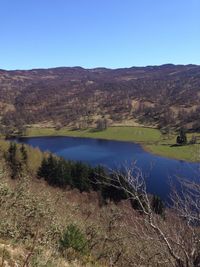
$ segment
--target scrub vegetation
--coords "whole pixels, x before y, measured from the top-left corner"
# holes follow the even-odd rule
[[[46,266],[58,266],[62,267],[69,266],[94,266],[103,267],[114,266],[118,267],[125,266],[140,266],[189,267],[198,266],[199,262],[199,210],[198,204],[200,191],[199,185],[182,183],[182,186],[187,188],[184,201],[175,193],[171,203],[176,203],[170,209],[166,208],[161,199],[147,194],[142,172],[133,165],[134,175],[130,175],[129,170],[123,173],[115,172],[111,174],[101,169],[93,169],[86,165],[65,161],[48,153],[44,154],[27,146],[18,145],[1,140],[0,149],[0,259],[3,266]],[[33,153],[36,157],[32,158]]]

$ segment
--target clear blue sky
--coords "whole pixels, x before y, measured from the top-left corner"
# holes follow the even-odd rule
[[[0,0],[0,69],[22,69],[41,68],[61,66],[81,66],[89,68],[102,66],[115,68],[120,67],[140,66],[149,65],[158,65],[166,63],[185,64],[191,63],[196,64],[200,64],[200,0]]]

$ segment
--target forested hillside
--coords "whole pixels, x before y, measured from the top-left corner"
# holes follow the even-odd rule
[[[200,66],[192,65],[170,65],[139,67],[135,67],[115,70],[103,68],[89,69],[84,69],[80,67],[68,68],[40,69],[25,71],[20,70],[12,71],[0,70],[0,114],[2,124],[11,126],[29,124],[44,123],[58,127],[67,126],[79,128],[85,128],[95,125],[98,120],[104,118],[111,124],[126,124],[133,125],[138,123],[146,125],[157,126],[161,128],[168,125],[176,128],[183,125],[189,129],[196,130],[200,130]]]

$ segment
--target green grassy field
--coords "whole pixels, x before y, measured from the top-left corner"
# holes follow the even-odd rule
[[[27,132],[27,136],[31,137],[38,136],[68,136],[77,137],[98,138],[102,139],[115,140],[136,142],[142,144],[145,149],[155,154],[163,156],[182,160],[193,161],[199,161],[200,151],[200,144],[175,147],[171,146],[176,143],[176,135],[172,135],[169,139],[165,138],[158,129],[147,128],[143,127],[110,127],[103,131],[96,131],[95,129],[77,130],[72,130],[65,128],[58,130],[53,129],[55,128],[28,128]],[[190,140],[193,134],[188,134],[188,140]]]
[[[124,141],[145,142],[155,142],[159,140],[161,135],[159,130],[155,129],[139,127],[109,127],[109,128],[103,131],[96,131],[95,129],[77,130],[70,130],[66,128],[62,128],[61,130],[56,130],[52,128],[29,128],[27,131],[27,136],[64,136],[85,137],[92,138],[111,139]]]
[[[146,149],[151,152],[155,154],[170,158],[171,158],[188,161],[193,162],[199,162],[200,160],[200,144],[183,146],[175,147],[171,147],[170,145],[162,143],[159,144],[148,145],[144,145]]]

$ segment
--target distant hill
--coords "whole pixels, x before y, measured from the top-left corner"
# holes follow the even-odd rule
[[[64,67],[48,69],[21,70],[11,71],[0,70],[0,114],[2,123],[8,125],[47,123],[57,126],[68,126],[82,128],[95,125],[96,121],[100,118],[107,118],[111,124],[123,124],[134,125],[134,123],[161,127],[172,126],[176,128],[184,126],[192,130],[200,130],[200,66],[194,65],[178,65],[166,64],[168,65],[157,66],[137,67],[118,69],[94,68],[96,69],[84,69],[80,67]]]

